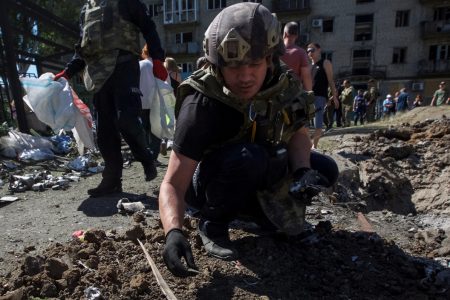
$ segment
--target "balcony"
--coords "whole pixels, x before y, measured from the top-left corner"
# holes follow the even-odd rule
[[[200,52],[200,47],[198,42],[187,42],[189,43],[172,44],[166,45],[166,51],[168,56],[174,55],[187,54],[193,54],[198,55]]]
[[[340,67],[336,77],[339,79],[353,78],[353,80],[360,80],[360,78],[368,78],[385,79],[387,75],[387,66],[369,66],[365,68],[361,67],[353,66],[354,67],[348,66],[344,67]],[[365,80],[367,79],[362,79]]]
[[[272,1],[272,12],[277,13],[282,13],[303,14],[308,14],[312,11],[311,10],[310,0],[276,0]]]
[[[445,21],[425,21],[421,23],[422,37],[424,39],[429,39],[444,38],[448,39],[450,35],[450,23],[446,23]]]
[[[185,25],[191,23],[196,23],[199,21],[198,18],[198,11],[196,10],[191,10],[187,11],[177,11],[165,12],[164,15],[164,25],[180,25],[178,24]]]
[[[423,60],[419,61],[418,66],[418,70],[419,74],[423,73],[424,74],[433,75],[433,74],[437,75],[450,74],[450,59],[448,60]]]
[[[419,0],[420,4],[425,5],[433,6],[438,4],[442,4],[443,1],[441,0]]]

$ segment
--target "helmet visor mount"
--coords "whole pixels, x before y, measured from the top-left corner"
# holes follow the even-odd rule
[[[237,64],[241,63],[245,61],[245,57],[249,51],[251,47],[249,43],[239,34],[233,27],[226,35],[218,48],[218,52],[226,64]]]

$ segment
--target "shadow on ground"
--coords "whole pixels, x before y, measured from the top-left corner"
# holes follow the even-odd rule
[[[135,202],[139,201],[143,203],[146,209],[154,210],[158,210],[157,203],[157,198],[148,196],[144,194],[140,195],[129,193],[117,193],[119,194],[114,194],[103,197],[91,198],[93,197],[86,198],[80,205],[77,210],[83,212],[86,216],[93,217],[102,217],[111,216],[117,214],[118,210],[117,206],[118,200],[126,198],[131,202]]]

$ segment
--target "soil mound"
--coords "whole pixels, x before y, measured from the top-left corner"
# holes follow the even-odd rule
[[[0,261],[13,265],[15,270],[0,277],[0,300],[9,299],[165,299],[137,240],[141,240],[177,299],[450,299],[450,152],[450,123],[440,110],[437,118],[424,117],[429,108],[423,108],[424,115],[418,109],[403,115],[396,121],[372,130],[353,128],[351,134],[337,131],[327,138],[336,142],[332,154],[340,165],[341,176],[335,188],[320,194],[307,209],[307,221],[304,233],[295,237],[264,231],[253,223],[233,222],[229,233],[240,255],[237,261],[223,261],[207,256],[196,231],[197,219],[188,216],[183,228],[191,243],[199,274],[186,278],[176,278],[166,269],[161,256],[164,245],[164,237],[155,205],[156,198],[150,198],[152,205],[145,202],[148,214],[136,213],[129,219],[131,224],[121,229],[92,229],[66,242],[53,243],[43,251],[34,251],[32,247],[25,248],[17,260]],[[90,217],[100,218],[103,208],[114,209],[113,199],[101,199],[97,204],[89,208]],[[124,182],[125,189],[144,190],[149,188],[140,184],[135,169],[127,170],[132,178]],[[63,225],[72,219],[66,216],[57,223]],[[40,196],[55,192],[43,191]],[[88,225],[87,219],[80,219]],[[15,236],[16,241],[22,237]]]

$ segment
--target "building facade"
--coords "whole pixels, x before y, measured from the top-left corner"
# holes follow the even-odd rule
[[[441,80],[450,81],[450,0],[277,0],[248,0],[263,4],[276,14],[283,25],[293,20],[299,23],[301,31],[298,43],[304,46],[311,42],[320,43],[323,55],[332,60],[336,82],[349,78],[356,86],[364,88],[368,79],[373,78],[377,80],[381,95],[392,93],[405,86],[411,94],[422,94],[428,101]],[[162,42],[168,56],[174,57],[183,69],[183,77],[188,76],[194,69],[196,59],[203,54],[202,45],[204,33],[212,20],[223,8],[238,2],[248,2],[233,0],[144,0],[158,28]]]

